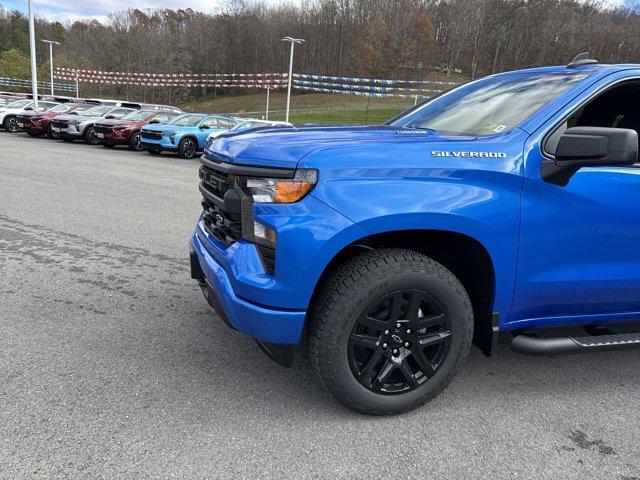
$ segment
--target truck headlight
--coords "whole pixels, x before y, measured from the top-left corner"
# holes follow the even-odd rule
[[[317,182],[317,171],[310,169],[298,169],[292,179],[259,178],[251,177],[239,177],[239,184],[247,194],[251,195],[255,203],[293,203],[301,200],[311,191]]]

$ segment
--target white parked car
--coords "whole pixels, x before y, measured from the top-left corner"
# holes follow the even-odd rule
[[[33,111],[33,101],[29,99],[23,99],[8,103],[5,107],[0,108],[0,124],[7,132],[14,133],[19,130],[16,119],[17,115],[27,111]],[[58,105],[60,103],[49,101],[38,101],[38,107],[36,111],[45,111]]]
[[[215,138],[225,133],[235,133],[246,130],[265,127],[293,127],[292,123],[281,121],[275,121],[256,119],[242,119],[241,123],[240,123],[229,130],[225,132],[214,132],[210,134],[207,138],[206,142],[207,144]]]

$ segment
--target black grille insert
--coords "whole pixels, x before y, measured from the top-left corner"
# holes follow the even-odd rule
[[[202,205],[204,212],[204,224],[209,233],[222,242],[229,245],[242,238],[242,217],[239,196],[233,188],[234,179],[224,173],[202,166],[199,173],[200,179],[200,190],[203,196]],[[233,201],[236,197],[238,201]]]
[[[105,134],[112,133],[112,128],[110,127],[98,124],[97,123],[94,127],[94,131],[96,132]]]
[[[141,138],[146,139],[158,140],[162,139],[162,133],[160,132],[154,132],[142,130],[141,133]]]
[[[63,129],[67,128],[69,125],[69,121],[57,120],[53,119],[51,123],[52,126],[55,127]]]
[[[268,274],[275,275],[275,249],[271,247],[256,243],[257,249],[262,259],[265,270]]]

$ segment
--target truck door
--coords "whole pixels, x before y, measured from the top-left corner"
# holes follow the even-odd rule
[[[640,165],[625,167],[593,167],[580,169],[565,186],[558,186],[541,179],[540,162],[554,153],[560,136],[567,128],[575,126],[591,126],[629,128],[640,132],[640,78],[614,81],[610,79],[595,85],[580,99],[576,100],[531,136],[525,148],[526,165],[523,192],[518,268],[511,321],[514,326],[529,326],[598,323],[633,320],[640,320]]]

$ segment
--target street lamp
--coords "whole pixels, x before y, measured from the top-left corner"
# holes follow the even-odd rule
[[[34,112],[38,107],[38,91],[37,78],[36,55],[35,37],[34,16],[32,0],[28,0],[29,26],[30,50],[30,55],[32,83],[33,105]]]
[[[290,57],[288,77],[287,99],[286,110],[286,114],[285,121],[288,122],[289,121],[290,99],[291,95],[292,79],[293,57],[294,55],[294,48],[295,44],[300,44],[304,43],[304,39],[298,39],[290,37],[285,37],[281,39],[284,42],[290,42]]]
[[[53,67],[53,45],[60,45],[60,43],[56,41],[50,40],[44,40],[43,38],[42,42],[47,43],[49,44],[50,62],[50,74],[51,94],[53,97],[54,93],[54,88]]]

